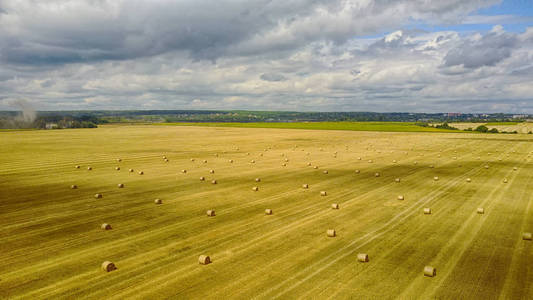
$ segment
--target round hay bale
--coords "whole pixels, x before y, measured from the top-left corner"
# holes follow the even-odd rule
[[[395,182],[399,183],[401,181],[400,178],[396,178],[395,181]]]
[[[110,224],[104,223],[101,225],[101,229],[104,230],[111,230],[112,228]]]
[[[369,260],[369,258],[367,254],[363,253],[359,253],[358,255],[357,253],[357,260],[360,262],[368,262]]]
[[[506,179],[505,177],[503,180],[503,183],[507,183],[508,181],[507,177]]]
[[[251,160],[250,163],[255,163],[255,160]]]
[[[395,160],[393,160],[393,163],[397,163],[397,161]]]
[[[258,155],[262,157],[263,155],[263,153],[261,153]]]
[[[336,235],[336,231],[333,229],[328,229],[327,232],[327,236],[330,237],[335,237]]]
[[[286,163],[283,163],[282,166],[285,167],[286,165]]]
[[[320,194],[322,196],[327,196],[327,192],[325,191],[321,191]]]
[[[254,191],[258,191],[260,189],[256,186],[255,186],[251,189]]]
[[[122,160],[123,159],[119,158],[118,157],[117,162],[121,162]]]
[[[314,166],[313,168],[316,169],[318,169],[318,166]]]
[[[190,161],[193,162],[196,160],[193,158],[191,158]]]
[[[261,179],[259,178],[255,178],[255,182],[261,182]]]
[[[211,183],[213,184],[217,184],[217,180],[212,180]]]
[[[117,269],[114,263],[113,263],[109,261],[104,261],[101,265],[101,269],[106,272],[110,272],[115,270]]]
[[[211,263],[211,260],[209,256],[205,255],[200,255],[198,259],[199,264],[206,265]]]
[[[273,213],[272,209],[265,209],[265,214],[268,215],[272,215]]]
[[[200,181],[205,181],[205,177],[202,176],[198,179],[200,179]]]
[[[115,166],[115,170],[119,171],[120,169],[121,168],[117,166],[116,168]]]
[[[373,161],[372,160],[368,160],[368,163],[373,163]]]
[[[416,165],[419,163],[416,161],[413,163]]]
[[[217,157],[219,156],[218,153],[215,153],[214,156]]]
[[[396,198],[399,200],[404,200],[404,196],[402,195],[400,195]]]
[[[328,174],[328,172],[329,171],[325,170],[324,169],[323,174]]]
[[[436,275],[436,269],[434,267],[430,266],[425,266],[423,272],[424,276],[431,277],[437,276]]]
[[[356,169],[358,170],[355,170],[355,173],[358,174],[360,173],[360,170]]]
[[[75,166],[76,169],[80,169],[80,166],[78,165]]]
[[[380,173],[375,173],[375,177],[380,177]]]
[[[332,205],[331,203],[331,208],[334,209],[339,209],[339,205],[337,203],[333,203]]]
[[[309,162],[308,161],[307,166],[311,166],[313,165]]]
[[[92,167],[88,166],[90,167],[87,167],[87,170],[90,170],[88,171],[92,170]]]
[[[423,211],[424,214],[431,214],[431,208],[424,208]]]
[[[210,174],[214,174],[215,172],[215,171],[211,169],[209,172]]]
[[[164,159],[165,162],[169,162],[169,160],[168,159]]]
[[[155,199],[154,202],[156,204],[162,204],[162,200],[160,199]]]
[[[516,171],[517,169],[517,167],[513,167],[513,170]]]
[[[433,179],[435,180],[433,181],[438,181],[439,179],[438,175],[437,177],[436,175]]]
[[[167,158],[166,155],[163,155],[162,158],[165,159]]]
[[[143,175],[145,173],[143,171],[139,171],[138,173],[139,175]]]
[[[467,177],[466,182],[470,183],[472,181],[470,180],[472,179],[468,178]]]
[[[360,157],[356,158],[359,160],[362,160],[362,158]]]
[[[203,163],[207,163],[208,161],[207,160],[203,160]]]
[[[207,213],[206,211],[207,216],[211,217],[216,215],[215,212],[215,210],[207,210]]]
[[[304,189],[308,189],[309,187],[309,185],[307,184],[303,184],[302,187]]]
[[[187,170],[186,169],[182,169],[181,172],[183,173],[187,173]]]
[[[103,195],[98,193],[96,195],[95,193],[95,198],[99,199],[103,197]]]
[[[71,185],[70,188],[73,189],[77,189],[78,188],[77,185]]]
[[[129,171],[130,172],[134,172],[134,170],[130,168]]]
[[[477,208],[477,213],[480,214],[484,214],[484,208]]]
[[[288,158],[284,158],[286,159],[283,161],[288,162],[289,162],[289,159]]]
[[[457,160],[457,156],[456,158],[455,156],[451,159],[456,160]]]
[[[490,167],[487,165],[485,165],[484,168],[487,169]]]
[[[245,154],[248,156],[251,154],[248,152]]]
[[[230,158],[229,163],[233,163],[233,160],[231,159]]]
[[[434,168],[434,165],[429,165],[429,168]]]
[[[120,183],[116,186],[119,188],[124,188],[124,184]]]
[[[522,239],[525,240],[532,240],[532,233],[530,232],[524,232],[522,236]]]

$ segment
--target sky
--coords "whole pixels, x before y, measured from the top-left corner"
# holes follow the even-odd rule
[[[224,109],[306,111],[359,111],[392,112],[533,113],[533,0],[197,0],[169,1],[165,0],[0,0],[0,110],[16,110],[21,102],[40,110],[126,110],[187,109],[210,110]]]

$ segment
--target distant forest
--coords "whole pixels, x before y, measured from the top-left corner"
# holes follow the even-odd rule
[[[531,115],[495,114],[419,113],[387,113],[365,112],[296,112],[274,111],[244,111],[238,110],[232,111],[216,110],[140,110],[138,111],[46,111],[34,112],[30,117],[26,113],[11,111],[0,111],[0,128],[31,128],[50,129],[73,128],[88,128],[95,127],[99,124],[112,123],[154,123],[177,122],[313,122],[336,121],[373,121],[416,122],[422,125],[426,123],[461,122],[522,122],[530,119]]]

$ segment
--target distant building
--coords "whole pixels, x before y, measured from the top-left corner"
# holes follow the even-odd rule
[[[55,123],[46,123],[45,125],[45,129],[55,129],[59,128],[57,124]]]
[[[447,115],[446,113],[447,117],[457,117],[463,115],[460,113],[447,113]]]

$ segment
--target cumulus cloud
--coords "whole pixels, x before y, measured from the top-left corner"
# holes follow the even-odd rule
[[[516,48],[518,40],[516,35],[504,32],[501,26],[496,26],[491,32],[483,36],[477,35],[465,40],[460,44],[455,47],[448,52],[444,59],[445,66],[451,66],[462,65],[467,68],[478,68],[484,66],[493,66],[503,60],[511,56],[511,52]]]
[[[185,51],[195,59],[214,59],[226,55],[252,55],[281,50],[290,50],[317,40],[329,40],[341,43],[355,35],[375,34],[385,29],[389,29],[406,24],[413,18],[435,22],[446,22],[462,18],[464,14],[495,2],[491,0],[464,1],[458,0],[433,1],[419,0],[380,1],[360,0],[347,1],[339,0],[297,0],[293,1],[273,0],[267,1],[199,0],[177,1],[110,0],[106,1],[72,0],[29,1],[3,0],[0,21],[0,58],[5,62],[24,64],[56,64],[104,60],[116,60],[158,55],[174,51]]]
[[[533,63],[533,27],[522,33],[512,33],[499,26],[486,33],[431,32],[404,28],[414,24],[446,25],[480,21],[469,14],[500,1],[424,0],[304,0],[210,1],[72,0],[28,1],[2,0],[0,4],[0,99],[27,98],[41,109],[268,109],[295,110],[448,111],[460,107],[464,111],[496,108],[489,101],[508,101],[506,108],[520,110],[519,104],[530,98]],[[0,109],[9,109],[8,105],[0,103]]]

